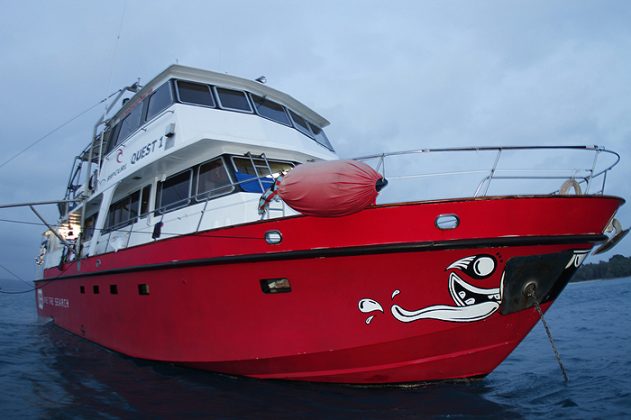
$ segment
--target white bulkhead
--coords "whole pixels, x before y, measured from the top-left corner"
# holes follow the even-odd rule
[[[81,257],[117,251],[124,248],[183,234],[259,220],[257,205],[261,194],[282,171],[302,162],[337,158],[323,130],[328,121],[290,96],[257,82],[214,72],[175,65],[168,68],[135,93],[114,116],[106,121],[95,137],[83,171],[91,174],[88,188],[84,185],[68,186],[82,200],[68,212],[63,212],[59,231],[68,243],[64,244],[54,235],[46,234],[45,268]],[[277,217],[294,214],[293,210],[284,206],[275,210],[273,205],[266,217]]]

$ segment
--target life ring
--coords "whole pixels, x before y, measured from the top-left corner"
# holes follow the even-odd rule
[[[582,193],[581,188],[578,182],[574,179],[567,179],[562,185],[559,190],[559,194],[562,195],[569,195],[569,192],[570,188],[574,189],[575,196],[576,195],[581,195]]]

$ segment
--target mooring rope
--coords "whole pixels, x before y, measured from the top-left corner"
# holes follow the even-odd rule
[[[536,289],[535,283],[531,283],[526,286],[524,293],[525,295],[533,300],[535,308],[538,313],[543,325],[556,358],[564,379],[565,384],[569,382],[568,377],[557,348],[554,341],[549,327],[545,319],[535,293]]]

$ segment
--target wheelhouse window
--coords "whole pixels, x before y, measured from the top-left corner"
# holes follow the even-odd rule
[[[166,82],[161,86],[150,96],[148,100],[147,113],[146,120],[150,120],[173,103],[173,99],[171,86],[171,82]]]
[[[289,109],[289,113],[296,129],[297,129],[303,133],[312,138],[312,134],[305,119],[294,112],[290,110]]]
[[[252,112],[250,104],[245,93],[246,92],[229,89],[224,88],[216,87],[216,91],[221,108],[231,110],[245,112]]]
[[[168,178],[163,182],[159,182],[158,187],[156,201],[156,214],[162,214],[186,206],[190,203],[192,176],[193,171],[189,169]]]
[[[196,199],[200,201],[227,194],[233,191],[234,187],[232,181],[222,158],[218,158],[202,164],[198,168]]]
[[[215,107],[215,103],[209,86],[205,84],[177,80],[176,83],[179,102],[210,107]]]
[[[251,94],[252,99],[257,113],[261,116],[282,124],[286,125],[291,126],[291,122],[288,115],[285,110],[283,106],[277,103],[266,98]]]
[[[237,180],[240,184],[243,191],[248,192],[253,192],[262,193],[261,186],[265,189],[269,188],[276,178],[294,167],[293,162],[281,161],[276,161],[268,160],[267,162],[263,159],[258,158],[240,157],[235,156],[232,159],[235,169],[235,173]],[[259,183],[259,177],[261,182]]]
[[[110,205],[105,231],[109,231],[119,229],[137,221],[138,217],[140,191],[136,191]]]
[[[121,121],[120,129],[116,143],[116,145],[121,143],[128,137],[138,129],[142,123],[142,115],[143,103],[138,103],[133,110]]]
[[[331,144],[330,143],[323,130],[313,124],[309,122],[308,123],[309,127],[311,130],[313,134],[314,138],[318,143],[332,151],[333,149]]]

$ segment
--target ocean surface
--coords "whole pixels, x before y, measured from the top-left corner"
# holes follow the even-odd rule
[[[569,377],[569,382],[565,384],[541,322],[504,363],[486,378],[472,381],[446,382],[404,387],[361,387],[266,381],[238,378],[128,358],[81,339],[37,318],[32,295],[0,295],[0,416],[4,418],[270,418],[487,418],[631,418],[631,278],[570,284],[546,316]]]

